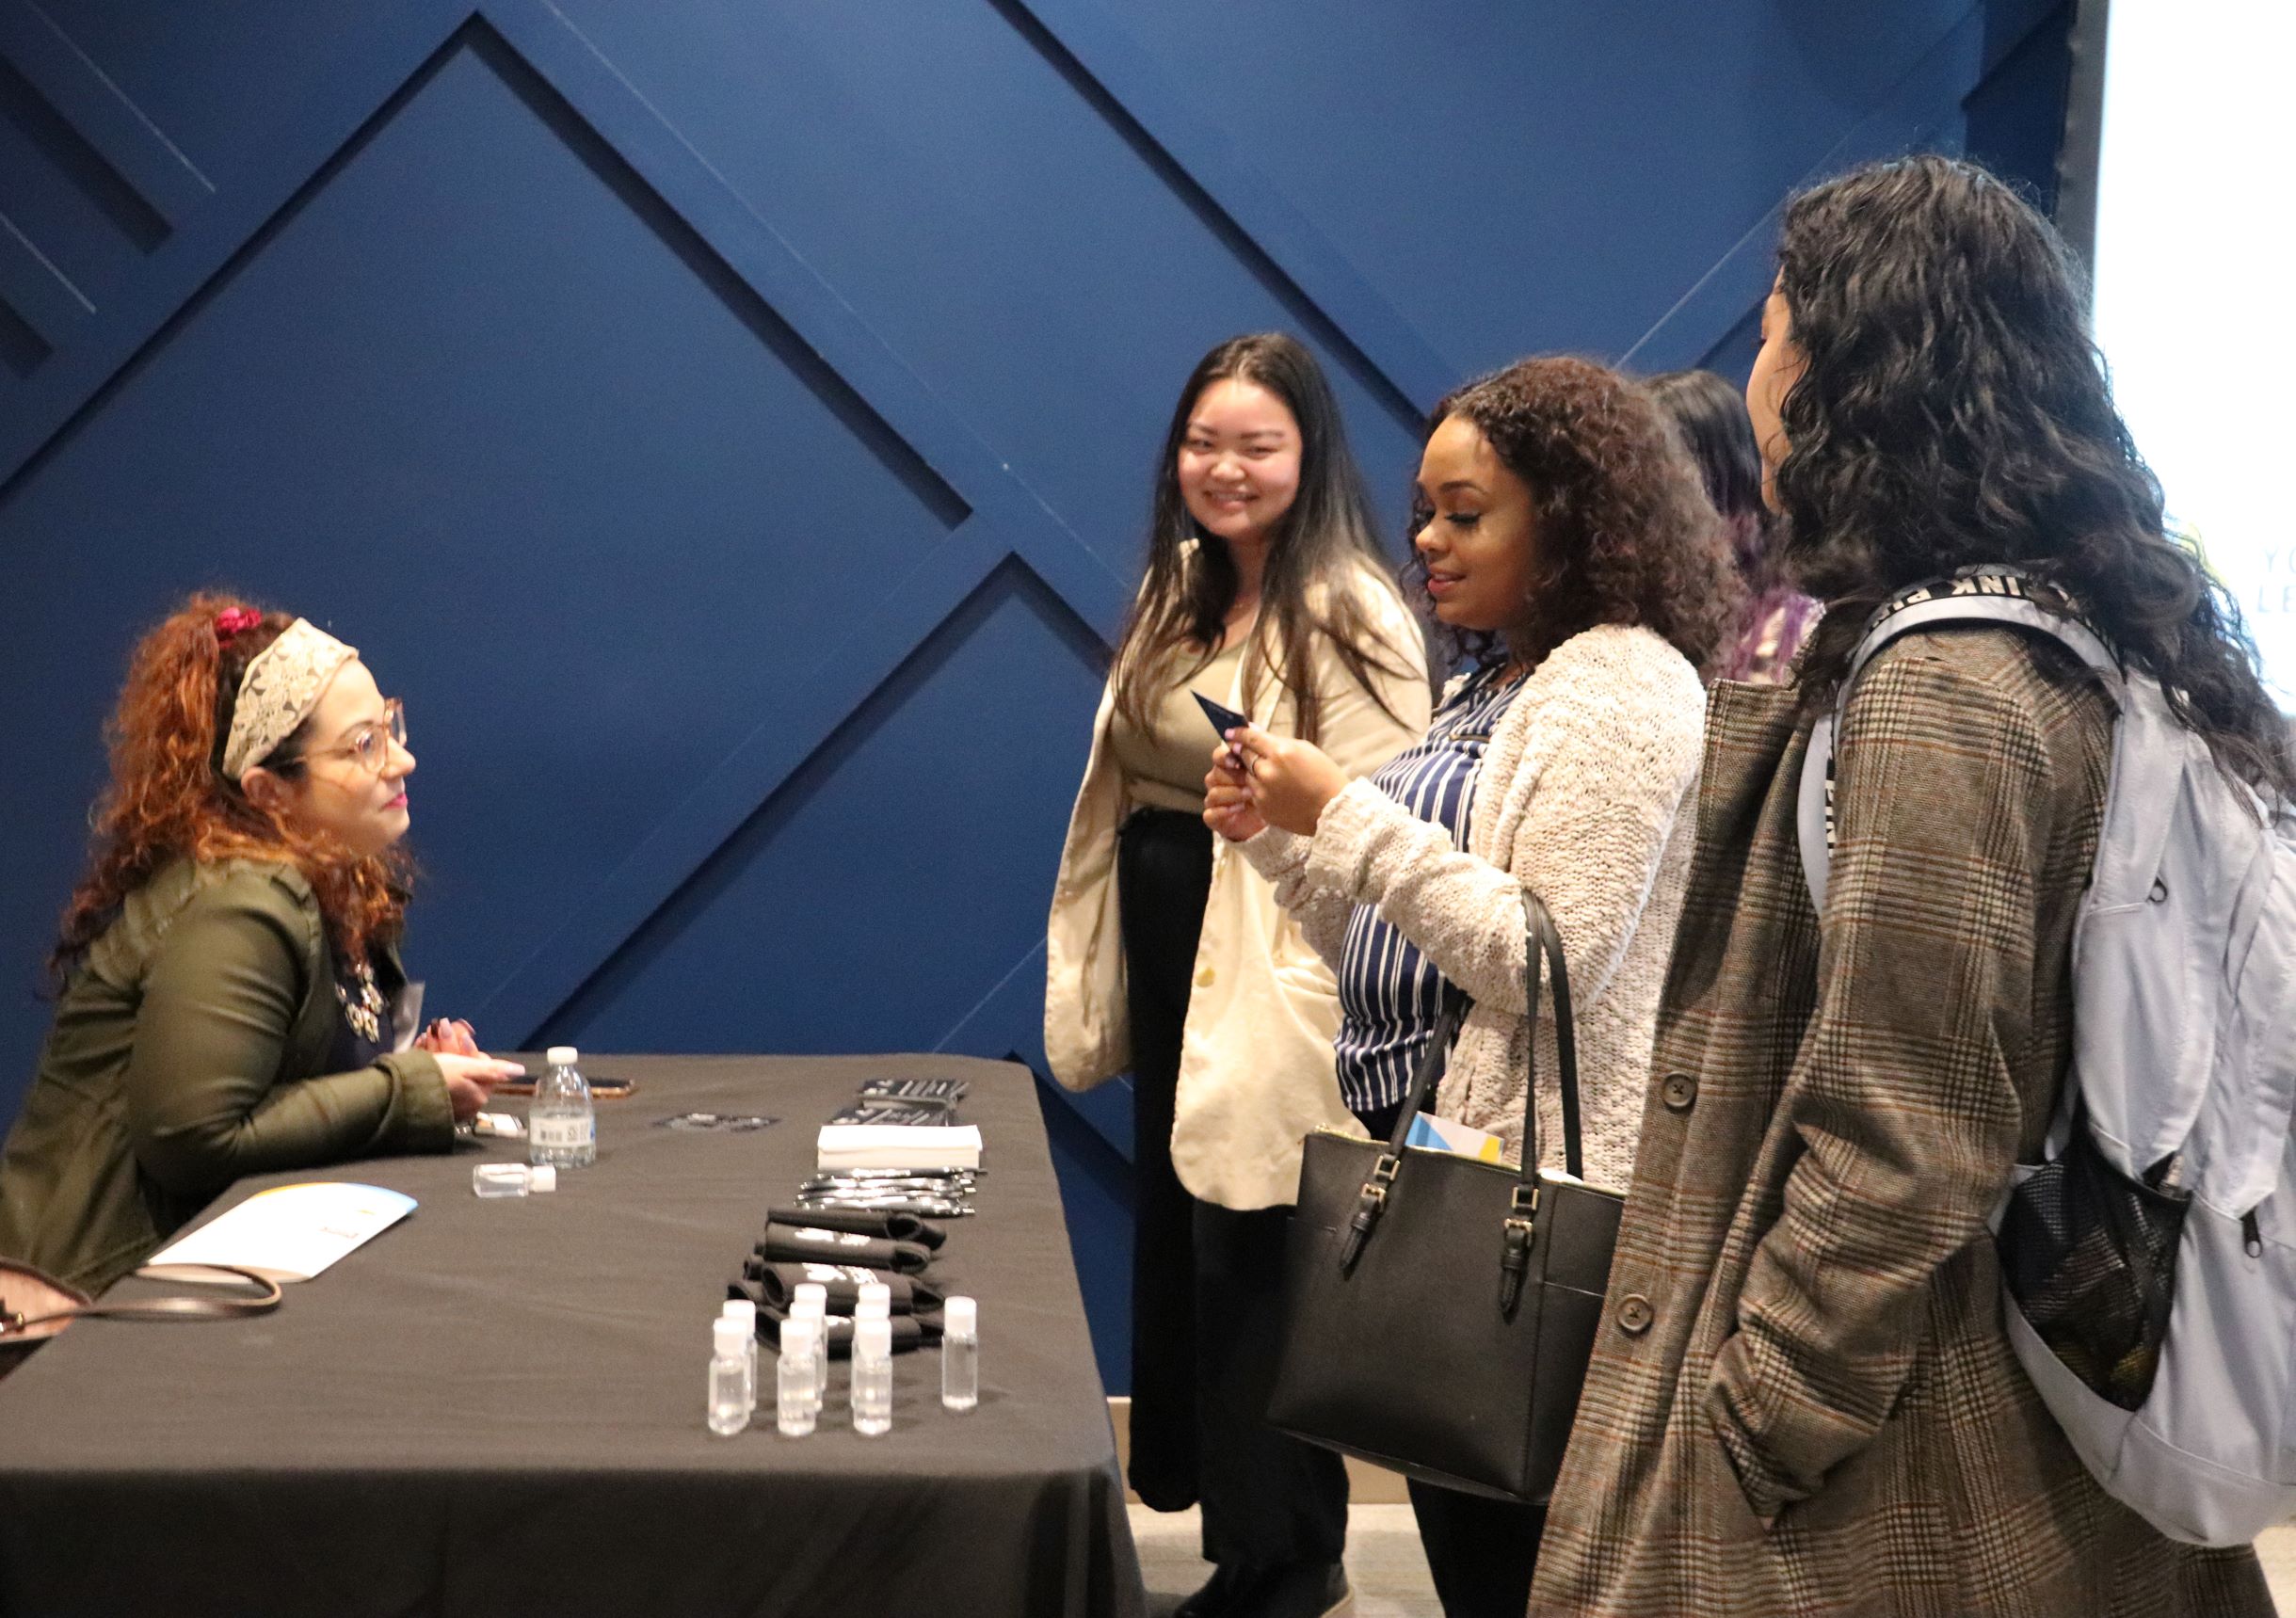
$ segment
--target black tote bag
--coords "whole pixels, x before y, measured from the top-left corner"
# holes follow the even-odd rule
[[[1404,1145],[1413,1118],[1431,1099],[1464,1008],[1455,1002],[1438,1024],[1390,1140],[1383,1144],[1321,1131],[1306,1140],[1299,1193],[1287,1231],[1283,1342],[1268,1419],[1285,1433],[1445,1487],[1527,1503],[1546,1500],[1560,1468],[1601,1314],[1624,1195],[1583,1185],[1574,1032],[1562,943],[1543,903],[1525,890],[1527,980],[1533,1072],[1528,1076],[1521,1169]],[[1551,970],[1568,1178],[1537,1173],[1535,1051],[1542,959]]]

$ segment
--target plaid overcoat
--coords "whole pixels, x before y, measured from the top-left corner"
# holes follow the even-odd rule
[[[1907,635],[1882,651],[1856,685],[1837,754],[1837,841],[1822,931],[1799,866],[1794,806],[1809,728],[1793,690],[1722,684],[1711,697],[1689,891],[1662,1001],[1635,1173],[1590,1373],[1545,1530],[1531,1605],[1533,1614],[1718,1618],[1853,1614],[1876,1618],[2161,1618],[2273,1610],[2253,1551],[2204,1551],[2167,1540],[2095,1484],[2015,1360],[1999,1319],[1997,1261],[1984,1223],[2019,1161],[2037,1158],[2070,1052],[2070,933],[2095,848],[2111,752],[2111,709],[2101,690],[2054,646],[2008,628],[1963,626]]]

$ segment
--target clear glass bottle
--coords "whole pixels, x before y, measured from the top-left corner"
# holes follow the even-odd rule
[[[731,1436],[748,1427],[754,1409],[754,1386],[743,1322],[722,1316],[713,1322],[713,1356],[709,1367],[707,1418],[709,1430],[718,1436]]]
[[[883,1317],[857,1318],[851,1358],[851,1406],[854,1430],[863,1436],[879,1436],[889,1432],[891,1422],[891,1360],[890,1322]]]
[[[777,1374],[777,1427],[783,1435],[806,1436],[815,1431],[821,1402],[821,1385],[815,1373],[821,1335],[819,1317],[793,1316],[780,1322]]]
[[[753,1390],[763,1391],[758,1380],[757,1307],[755,1302],[746,1299],[728,1299],[721,1307],[721,1317],[739,1321],[747,1334],[747,1355]]]
[[[977,1301],[968,1296],[955,1295],[946,1299],[941,1354],[942,1401],[945,1409],[959,1413],[972,1411],[979,1403]]]
[[[537,1083],[528,1110],[530,1162],[559,1167],[593,1164],[596,1156],[594,1106],[588,1086],[578,1069],[578,1050],[572,1046],[557,1046],[547,1050],[547,1071]]]

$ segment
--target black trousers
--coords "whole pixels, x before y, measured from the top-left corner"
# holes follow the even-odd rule
[[[1545,1506],[1491,1499],[1413,1481],[1407,1485],[1422,1544],[1445,1618],[1519,1618],[1526,1610],[1545,1516]]]
[[[1291,1562],[1336,1562],[1342,1558],[1349,1483],[1338,1454],[1284,1435],[1266,1423],[1281,1342],[1281,1281],[1289,1205],[1243,1212],[1198,1201],[1196,1212],[1203,1556],[1217,1565],[1274,1566]]]
[[[1445,1618],[1519,1618],[1526,1609],[1546,1508],[1496,1500],[1414,1481],[1407,1485],[1422,1545]],[[1372,1112],[1357,1112],[1357,1117],[1375,1140],[1389,1139],[1403,1109],[1400,1101]]]
[[[1128,1010],[1132,1035],[1134,1125],[1134,1232],[1130,1483],[1145,1503],[1160,1511],[1184,1511],[1198,1499],[1195,1236],[1194,1199],[1178,1181],[1170,1159],[1176,1085],[1194,962],[1212,873],[1212,834],[1197,817],[1148,809],[1131,816],[1119,833],[1117,873],[1120,928],[1126,957]]]
[[[1276,1434],[1264,1420],[1279,1343],[1280,1282],[1286,1207],[1244,1213],[1196,1201],[1179,1183],[1168,1157],[1180,1045],[1212,861],[1211,833],[1196,816],[1147,809],[1126,821],[1118,844],[1118,890],[1132,1035],[1135,1125],[1135,1250],[1131,1484],[1147,1504],[1169,1511],[1201,1502],[1205,1557],[1218,1564],[1260,1566],[1340,1560],[1344,1539],[1347,1482],[1337,1456]]]

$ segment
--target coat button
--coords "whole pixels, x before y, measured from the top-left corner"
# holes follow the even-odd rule
[[[1615,1313],[1615,1322],[1621,1331],[1631,1337],[1638,1337],[1647,1331],[1653,1322],[1654,1313],[1649,1301],[1643,1294],[1631,1293],[1622,1299]]]
[[[1678,1113],[1689,1113],[1695,1104],[1698,1087],[1695,1078],[1687,1074],[1676,1073],[1668,1076],[1663,1081],[1662,1088],[1662,1097],[1666,1108]]]
[[[1199,987],[1210,987],[1214,983],[1216,975],[1214,969],[1208,965],[1199,969],[1195,977],[1195,985]]]

